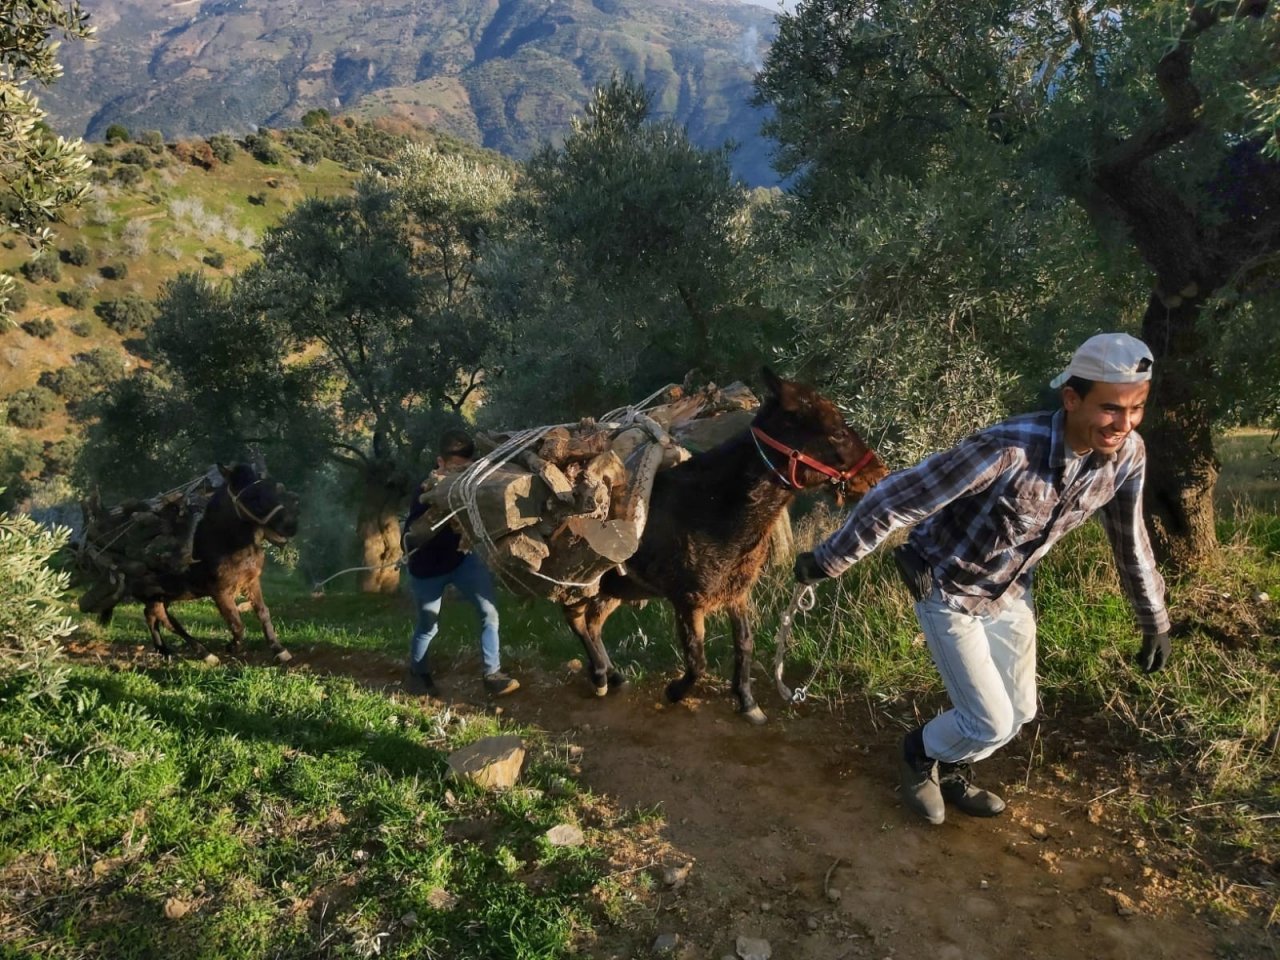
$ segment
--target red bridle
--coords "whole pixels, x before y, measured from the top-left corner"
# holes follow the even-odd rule
[[[787,455],[790,464],[788,476],[784,477],[761,450],[762,457],[778,477],[795,489],[801,488],[796,472],[799,465],[803,464],[825,476],[835,485],[845,485],[873,461],[875,454],[870,448],[855,465],[847,470],[840,471],[808,456],[795,448],[789,447],[766,434],[759,428],[753,425],[751,429],[753,436],[774,449]]]

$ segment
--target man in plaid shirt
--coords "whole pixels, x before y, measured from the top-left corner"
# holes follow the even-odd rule
[[[839,575],[901,527],[915,527],[894,556],[915,597],[915,611],[953,706],[904,738],[901,768],[903,802],[932,823],[942,823],[947,802],[970,816],[994,816],[1005,808],[1003,799],[970,783],[970,765],[1008,743],[1036,713],[1035,624],[1031,590],[1034,567],[1056,541],[1098,511],[1145,640],[1136,660],[1145,672],[1159,671],[1170,655],[1164,582],[1156,568],[1141,510],[1146,452],[1138,432],[1150,386],[1152,356],[1145,343],[1116,332],[1089,338],[1051,385],[1061,389],[1063,409],[1015,417],[974,434],[956,446],[886,478],[858,503],[842,527],[813,551],[797,557],[796,579],[808,583]]]

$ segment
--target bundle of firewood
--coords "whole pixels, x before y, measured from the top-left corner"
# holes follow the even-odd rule
[[[421,499],[430,506],[409,531],[410,539],[422,540],[447,517],[463,533],[464,548],[477,550],[487,565],[510,587],[560,602],[595,595],[600,574],[625,562],[637,550],[648,516],[648,502],[656,473],[684,461],[695,451],[707,449],[745,428],[757,402],[746,386],[735,384],[721,390],[713,385],[694,392],[672,385],[659,396],[657,406],[610,421],[583,420],[574,425],[551,428],[498,464],[484,459],[464,469],[432,473]],[[477,437],[477,452],[487,457],[504,458],[521,434],[499,433]]]
[[[205,478],[148,500],[130,499],[105,509],[96,494],[81,502],[84,519],[84,537],[78,548],[79,565],[92,583],[78,601],[81,610],[90,613],[108,609],[118,603],[128,589],[146,593],[149,587],[160,593],[160,579],[182,574],[189,565],[188,546],[194,509],[207,503],[213,492],[212,483]]]

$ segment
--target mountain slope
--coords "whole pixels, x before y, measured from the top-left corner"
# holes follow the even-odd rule
[[[740,144],[734,166],[751,184],[774,183],[766,143],[759,138],[760,113],[750,106],[751,80],[773,29],[773,14],[764,8],[728,0],[378,0],[361,4],[346,0],[307,5],[296,0],[84,0],[98,29],[98,42],[63,47],[66,75],[43,95],[43,102],[63,131],[98,139],[113,121],[135,130],[157,129],[168,139],[292,123],[310,108],[404,115],[517,157],[525,156],[542,141],[562,137],[594,87],[616,72],[631,72],[654,92],[654,113],[687,125],[695,142],[711,148],[731,139]]]

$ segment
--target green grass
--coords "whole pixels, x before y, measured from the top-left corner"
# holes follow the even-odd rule
[[[579,849],[552,848],[541,835],[559,822],[583,822],[591,834],[583,795],[551,786],[565,783],[567,770],[552,749],[524,730],[532,748],[518,789],[496,796],[447,779],[447,752],[498,729],[492,718],[429,710],[362,689],[349,679],[249,668],[214,668],[183,662],[155,670],[74,669],[66,694],[55,703],[14,698],[11,685],[0,702],[0,789],[9,800],[0,832],[1,897],[15,921],[0,929],[0,945],[11,955],[94,955],[118,957],[312,957],[322,940],[334,956],[368,956],[375,941],[384,957],[565,957],[591,921],[581,903],[605,880],[606,862],[599,843]],[[165,918],[166,902],[190,909],[181,919]],[[457,903],[440,906],[440,891],[448,891]]]

